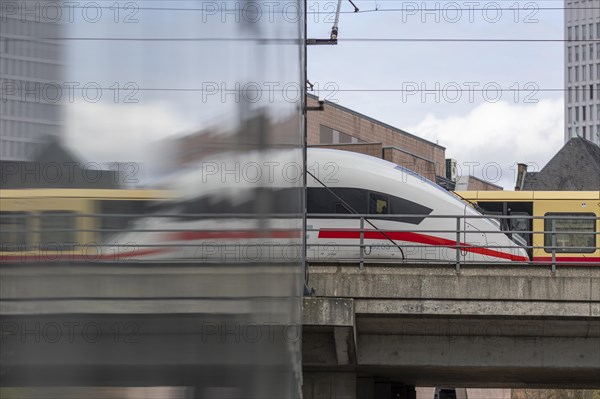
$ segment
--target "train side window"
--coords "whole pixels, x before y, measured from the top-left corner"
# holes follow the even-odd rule
[[[338,214],[349,214],[353,213],[351,211],[347,206],[340,202],[337,202],[335,205],[335,213]]]
[[[47,211],[40,214],[40,247],[49,250],[55,250],[71,248],[76,244],[75,217],[76,213],[71,211]]]
[[[383,195],[373,193],[369,193],[369,214],[388,214],[388,197]]]
[[[6,252],[19,251],[25,250],[27,247],[27,237],[28,215],[26,212],[0,212],[0,251]]]
[[[553,245],[553,235],[552,231],[556,231],[556,252],[569,253],[591,253],[595,252],[595,215],[592,213],[546,213],[544,221],[544,245],[546,253],[551,253]],[[561,219],[555,218],[551,216],[557,216],[566,217],[570,216],[581,217],[589,217],[589,219],[569,219],[565,218]]]

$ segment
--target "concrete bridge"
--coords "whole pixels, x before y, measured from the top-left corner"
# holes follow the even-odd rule
[[[315,296],[304,298],[302,321],[303,390],[305,399],[414,398],[414,386],[493,387],[600,387],[600,268],[564,266],[552,272],[550,267],[463,265],[459,274],[452,265],[400,265],[366,264],[362,270],[358,265],[322,264],[309,266],[309,285],[315,289]],[[297,268],[278,268],[255,265],[219,266],[112,264],[90,265],[17,265],[0,267],[0,315],[2,319],[1,377],[3,386],[70,384],[124,386],[158,385],[227,386],[227,377],[234,377],[242,390],[255,387],[256,366],[247,362],[248,358],[261,358],[260,374],[264,377],[282,371],[273,392],[281,392],[294,385],[291,355],[296,342],[288,329],[300,320],[301,296],[290,294],[290,287],[302,287]],[[256,326],[267,340],[255,341]]]
[[[600,267],[559,267],[554,274],[548,266],[517,266],[463,265],[459,273],[449,265],[397,265],[371,264],[360,270],[359,265],[322,264],[309,267],[309,285],[315,289],[314,296],[304,300],[303,358],[305,398],[414,398],[414,386],[491,387],[600,387]]]

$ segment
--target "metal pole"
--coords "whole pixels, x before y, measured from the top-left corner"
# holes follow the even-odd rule
[[[303,179],[302,196],[302,227],[303,231],[302,244],[302,258],[303,263],[302,278],[305,290],[310,291],[310,287],[307,286],[308,265],[307,250],[307,237],[308,233],[307,228],[307,138],[308,134],[307,129],[307,93],[306,89],[307,73],[307,0],[303,0],[304,11],[303,16],[302,38],[301,53],[302,60],[301,81],[301,88],[302,92],[301,101],[301,113],[302,117],[301,121],[302,135],[301,143],[302,147]]]
[[[360,251],[359,249],[360,257],[360,264],[359,264],[361,271],[364,267],[364,218],[360,216]]]
[[[461,253],[460,246],[460,217],[459,215],[456,219],[456,272],[460,274],[460,257]]]
[[[556,273],[556,238],[555,221],[556,220],[552,219],[552,268],[552,273]]]

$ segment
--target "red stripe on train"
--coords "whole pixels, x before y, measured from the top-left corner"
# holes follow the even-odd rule
[[[168,252],[171,248],[150,248],[148,249],[136,250],[120,253],[103,254],[93,255],[86,255],[63,253],[58,254],[54,253],[42,253],[31,255],[0,255],[0,263],[7,262],[31,263],[33,262],[37,263],[73,261],[85,261],[89,262],[113,260],[125,260],[129,258],[134,258],[140,256],[153,255],[161,253]]]
[[[185,240],[220,239],[246,239],[269,238],[297,238],[302,237],[301,230],[295,229],[290,230],[267,230],[263,231],[257,230],[238,231],[216,230],[190,231],[183,231],[172,233],[167,235],[167,238],[171,240]]]
[[[557,263],[565,262],[582,263],[588,264],[589,263],[595,263],[600,266],[600,257],[596,256],[591,257],[582,255],[578,257],[572,256],[562,256],[557,253],[556,260]],[[544,256],[542,257],[533,257],[533,263],[537,262],[552,263],[552,256]]]
[[[388,238],[395,240],[447,247],[452,248],[456,248],[456,241],[429,235],[419,233],[407,232],[383,232],[368,230],[364,232],[364,239],[374,239],[385,240]],[[513,261],[530,261],[527,257],[516,255],[481,247],[474,247],[466,243],[460,243],[460,249],[465,251]],[[320,229],[318,238],[343,239],[360,239],[360,230],[355,230]]]

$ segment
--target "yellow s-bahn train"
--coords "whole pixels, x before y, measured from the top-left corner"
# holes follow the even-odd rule
[[[166,192],[158,190],[119,189],[49,189],[14,189],[0,190],[0,262],[6,263],[17,262],[30,262],[77,261],[83,260],[94,261],[110,255],[104,254],[100,246],[109,235],[127,228],[130,221],[148,212],[152,204],[157,200],[166,198]]]
[[[552,191],[456,191],[459,197],[477,206],[482,214],[502,216],[507,218],[498,218],[504,230],[517,235],[526,242],[530,259],[534,262],[549,263],[554,259],[556,263],[593,265],[600,267],[600,192]]]
[[[169,199],[169,193],[161,190],[77,189],[10,189],[0,191],[0,263],[75,261],[111,261],[104,258],[119,255],[107,253],[101,247],[108,236],[126,229],[131,221],[150,212],[157,200]],[[511,217],[499,220],[503,229],[519,236],[528,248],[529,257],[533,262],[550,263],[553,259],[558,263],[582,264],[600,266],[600,192],[557,192],[463,191],[455,194],[475,205],[485,214]]]

